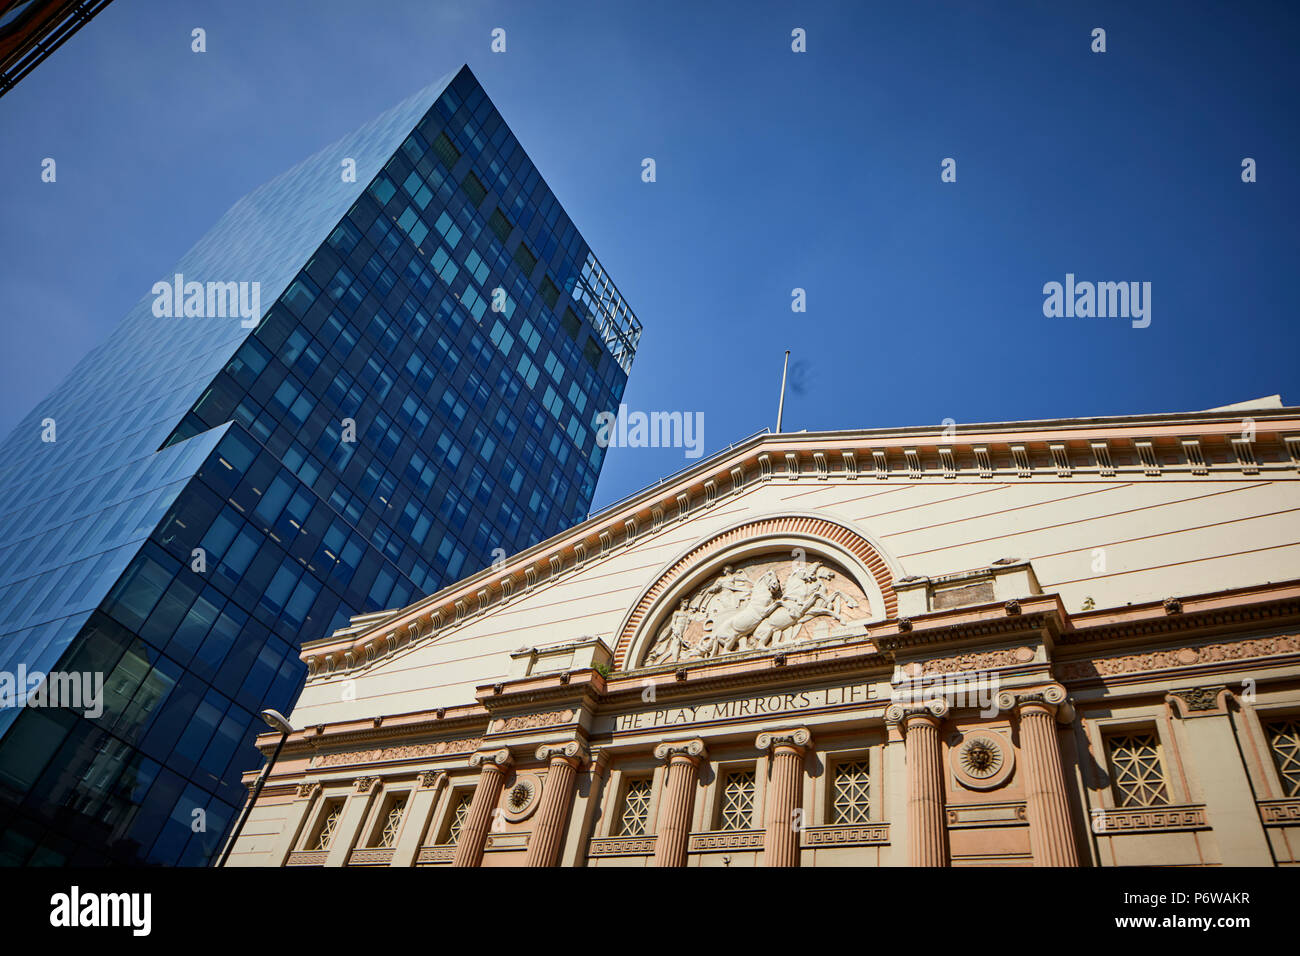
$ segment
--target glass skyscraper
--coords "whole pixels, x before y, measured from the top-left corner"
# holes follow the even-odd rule
[[[262,763],[252,744],[261,708],[290,711],[305,673],[296,646],[346,624],[350,616],[409,603],[490,563],[495,555],[524,549],[586,516],[602,461],[592,420],[619,403],[641,331],[638,322],[468,68],[464,67],[241,199],[0,446],[0,674],[103,674],[98,714],[38,692],[0,710],[0,864],[203,863],[216,851],[246,795],[239,774]],[[257,301],[263,305],[246,321],[236,306]]]

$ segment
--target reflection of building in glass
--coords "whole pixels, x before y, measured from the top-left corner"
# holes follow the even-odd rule
[[[350,618],[409,603],[491,563],[494,550],[517,552],[585,517],[603,459],[590,421],[621,398],[641,328],[467,67],[463,68],[241,199],[165,278],[185,297],[175,318],[159,318],[152,293],[19,425],[0,451],[0,670],[102,672],[105,713],[95,720],[62,709],[0,709],[0,863],[202,862],[214,851],[245,795],[239,773],[257,760],[251,730],[264,706],[289,711],[304,677],[298,643],[347,625]],[[257,282],[266,315],[255,328],[186,287]],[[195,810],[206,812],[206,832],[194,833]]]
[[[0,0],[0,96],[4,95],[109,4],[112,0]]]
[[[308,676],[285,748],[228,865],[363,866],[1274,865],[1300,861],[1300,412],[1275,400],[1189,414],[960,426],[944,437],[933,428],[764,435],[742,443],[444,591],[303,646]],[[312,837],[342,804],[343,814],[325,847]]]

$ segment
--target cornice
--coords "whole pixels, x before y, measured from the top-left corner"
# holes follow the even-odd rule
[[[1032,632],[1046,636],[1052,644],[1069,626],[1069,616],[1057,594],[1045,594],[1008,601],[944,610],[909,619],[901,619],[868,626],[868,636],[890,660],[913,649],[938,644],[957,646],[970,643],[983,643]]]
[[[565,704],[575,709],[594,704],[605,695],[606,680],[592,668],[579,671],[565,672],[507,680],[477,686],[475,694],[477,700],[493,717],[500,716],[522,706],[541,704]]]
[[[1300,580],[1142,603],[1124,608],[1074,614],[1056,641],[1062,650],[1110,642],[1129,642],[1179,636],[1191,630],[1207,636],[1218,630],[1230,631],[1259,626],[1281,627],[1292,621],[1300,622]]]
[[[285,741],[282,755],[311,754],[338,746],[355,744],[380,745],[396,741],[406,742],[412,738],[455,739],[466,734],[483,733],[491,717],[490,712],[477,705],[439,708],[384,717],[315,724],[294,732]],[[256,737],[255,746],[265,755],[269,755],[280,740],[277,733],[266,733]]]

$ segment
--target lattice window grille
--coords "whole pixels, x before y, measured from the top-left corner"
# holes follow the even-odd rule
[[[459,796],[453,810],[452,818],[448,830],[448,844],[455,846],[464,827],[471,801],[471,795],[467,793]]]
[[[642,836],[646,833],[649,817],[651,790],[651,782],[648,778],[629,781],[625,794],[620,822],[620,835],[629,836]]]
[[[1109,743],[1113,790],[1117,807],[1141,807],[1165,805],[1169,803],[1167,784],[1160,757],[1158,742],[1154,732],[1111,736]]]
[[[1272,723],[1267,728],[1270,748],[1286,795],[1291,797],[1300,796],[1300,717]]]
[[[751,829],[756,787],[756,776],[753,770],[728,773],[724,779],[722,794],[720,817],[720,830],[727,831]]]
[[[833,784],[832,807],[832,821],[838,824],[859,824],[869,822],[869,770],[867,761],[854,761],[836,765]]]
[[[327,811],[325,820],[320,830],[316,841],[312,849],[318,851],[329,849],[341,817],[343,808],[341,804],[336,804]]]
[[[405,798],[395,800],[389,811],[383,828],[379,845],[382,848],[391,848],[395,846],[406,804]]]

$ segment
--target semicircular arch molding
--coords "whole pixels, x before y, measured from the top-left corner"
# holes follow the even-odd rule
[[[630,669],[639,666],[655,635],[683,597],[726,565],[803,548],[810,564],[823,558],[840,567],[861,590],[869,603],[869,613],[860,620],[884,620],[896,617],[898,601],[894,586],[894,568],[881,549],[862,533],[840,521],[820,515],[784,515],[748,519],[697,544],[664,567],[631,608],[618,631],[614,657],[618,669]]]

